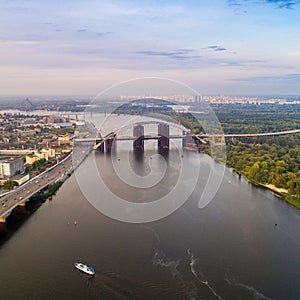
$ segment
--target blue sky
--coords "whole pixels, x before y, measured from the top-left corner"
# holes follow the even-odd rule
[[[18,94],[22,95],[41,94],[82,94],[93,95],[105,88],[124,80],[148,76],[160,76],[180,81],[205,94],[300,94],[300,0],[279,1],[275,0],[222,0],[200,1],[130,1],[64,0],[38,1],[0,0],[0,80],[1,94]]]

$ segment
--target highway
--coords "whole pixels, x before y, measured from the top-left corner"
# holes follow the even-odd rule
[[[10,214],[13,209],[19,205],[24,205],[25,203],[30,197],[50,184],[72,172],[73,167],[72,160],[72,153],[69,156],[48,170],[44,172],[33,178],[10,193],[4,196],[0,200],[0,222],[5,222],[5,218]]]

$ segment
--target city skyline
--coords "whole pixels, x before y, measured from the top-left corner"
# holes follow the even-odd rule
[[[143,77],[163,77],[185,83],[202,94],[300,94],[300,42],[297,38],[300,12],[300,1],[266,0],[249,0],[189,1],[185,3],[181,1],[151,1],[141,4],[136,1],[113,1],[109,2],[95,1],[17,1],[2,1],[0,41],[2,95],[65,94],[97,94],[103,89],[122,81]]]

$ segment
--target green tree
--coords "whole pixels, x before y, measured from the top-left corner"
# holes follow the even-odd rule
[[[12,190],[14,187],[18,185],[19,184],[15,181],[11,180],[8,180],[4,182],[3,187],[8,190]]]

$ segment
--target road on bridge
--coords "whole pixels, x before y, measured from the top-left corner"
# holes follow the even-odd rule
[[[30,198],[33,195],[44,188],[49,184],[54,182],[66,174],[71,172],[73,167],[72,162],[72,153],[67,158],[59,163],[49,170],[37,176],[31,180],[16,189],[10,193],[4,196],[0,200],[1,205],[0,208],[0,219],[4,218],[2,221],[6,221],[5,220],[5,216],[9,215],[12,210],[19,205],[20,205]]]

